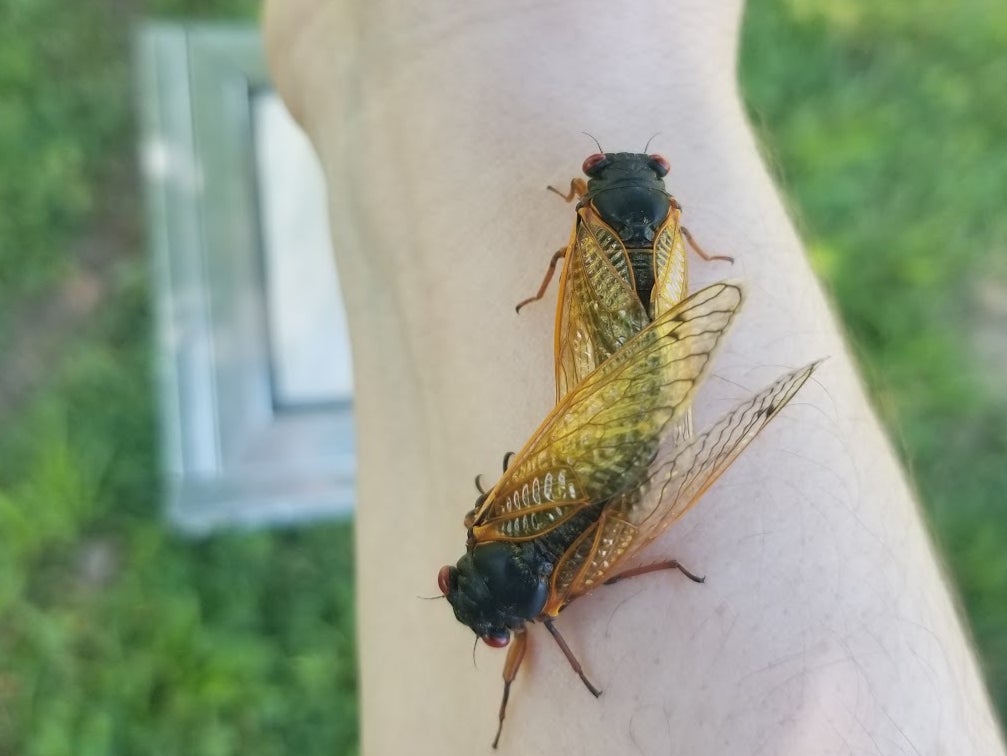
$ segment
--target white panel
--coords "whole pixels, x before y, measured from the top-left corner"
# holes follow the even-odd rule
[[[264,91],[252,99],[255,154],[265,258],[265,285],[275,398],[280,407],[348,400],[353,396],[349,339],[329,237],[326,212],[324,182],[318,160],[307,139],[274,92]]]

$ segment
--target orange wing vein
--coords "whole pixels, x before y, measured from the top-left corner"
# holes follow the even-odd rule
[[[815,362],[785,375],[721,417],[707,430],[684,446],[664,445],[643,481],[614,496],[604,509],[597,524],[566,552],[554,571],[551,598],[544,612],[555,614],[567,603],[606,580],[616,566],[642,549],[691,508],[703,494],[792,398],[808,379],[821,362]]]
[[[646,327],[566,395],[534,433],[474,515],[472,531],[477,541],[502,539],[521,540],[535,538],[558,526],[585,506],[602,502],[619,493],[639,486],[658,453],[666,427],[688,409],[718,345],[742,303],[742,292],[737,284],[719,283],[701,290]]]

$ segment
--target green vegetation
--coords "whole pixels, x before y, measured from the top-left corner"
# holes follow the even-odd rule
[[[131,148],[134,143],[128,3],[27,0],[0,5],[0,347],[5,357],[0,377],[0,754],[339,754],[357,747],[350,530],[345,524],[185,541],[164,530],[158,514],[147,282]],[[822,275],[829,282],[895,443],[912,469],[950,570],[958,581],[1002,713],[1007,713],[1007,405],[1002,378],[1007,365],[1007,215],[1000,211],[1007,179],[1007,57],[1007,7],[994,0],[878,4],[867,0],[753,2],[746,21],[741,69],[748,104]],[[252,0],[150,1],[145,13],[252,18],[258,4]],[[25,354],[42,360],[33,367],[12,369]],[[77,317],[49,320],[59,309]]]
[[[31,0],[0,5],[0,267],[0,347],[4,353],[0,382],[0,753],[27,756],[141,754],[192,756],[235,754],[338,754],[355,752],[357,739],[351,528],[330,524],[298,531],[227,534],[196,542],[175,537],[163,527],[159,513],[147,271],[133,157],[135,143],[129,7],[117,2],[62,3],[57,0]],[[255,18],[257,2],[151,2],[146,13]]]

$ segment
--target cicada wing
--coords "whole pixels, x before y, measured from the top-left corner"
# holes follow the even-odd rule
[[[680,210],[672,208],[669,213],[668,217],[656,235],[654,246],[655,274],[655,285],[651,299],[654,315],[658,316],[676,306],[686,295],[688,284],[688,257],[680,228]]]
[[[707,490],[769,423],[793,398],[822,362],[819,360],[786,374],[721,417],[708,429],[683,448],[674,451],[654,465],[644,488],[644,499],[648,498],[646,489],[653,490],[657,504],[649,514],[642,507],[638,511],[645,516],[638,522],[646,532],[640,547],[648,543],[691,508]]]
[[[814,362],[782,377],[720,418],[713,426],[683,447],[668,446],[651,467],[643,484],[618,494],[607,504],[590,536],[573,545],[559,561],[553,575],[553,589],[547,611],[558,612],[565,604],[607,580],[618,565],[648,544],[694,505],[709,487],[794,396],[821,362]]]
[[[557,401],[561,400],[569,391],[634,336],[645,328],[650,320],[634,288],[632,271],[625,248],[614,233],[598,221],[589,207],[578,210],[578,217],[567,252],[557,313],[555,346]]]
[[[559,559],[552,575],[549,599],[542,613],[553,617],[569,602],[600,584],[610,575],[613,567],[620,562],[638,539],[639,529],[607,507],[597,521],[576,540]]]
[[[654,274],[655,285],[651,295],[651,308],[654,316],[658,317],[678,305],[687,296],[688,280],[688,257],[680,229],[681,210],[670,208],[668,217],[656,234],[653,248],[655,269]],[[670,439],[677,447],[685,443],[693,436],[692,412],[685,412],[676,422],[676,427],[669,432]]]
[[[648,326],[579,384],[558,404],[516,457],[474,516],[472,530],[476,540],[532,539],[560,525],[583,507],[605,501],[617,493],[640,485],[659,449],[667,425],[687,409],[719,343],[742,303],[742,291],[736,284],[722,283],[703,289]]]

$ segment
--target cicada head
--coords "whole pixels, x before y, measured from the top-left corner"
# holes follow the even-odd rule
[[[670,172],[670,163],[665,157],[659,154],[629,153],[603,153],[599,152],[589,156],[583,161],[582,170],[589,178],[611,181],[626,181],[641,182],[661,180]]]
[[[438,573],[439,588],[451,604],[457,620],[468,626],[491,647],[503,647],[509,642],[511,630],[519,628],[540,614],[548,598],[549,584],[546,569],[538,569],[530,563],[521,545],[507,542],[491,542],[476,546],[459,559],[456,566],[445,565]]]
[[[670,169],[668,161],[662,156],[655,154],[631,153],[599,153],[586,158],[583,168],[589,179],[584,199],[589,200],[601,219],[613,229],[626,248],[648,248],[653,245],[657,231],[667,218],[670,207],[670,199],[662,179]]]

